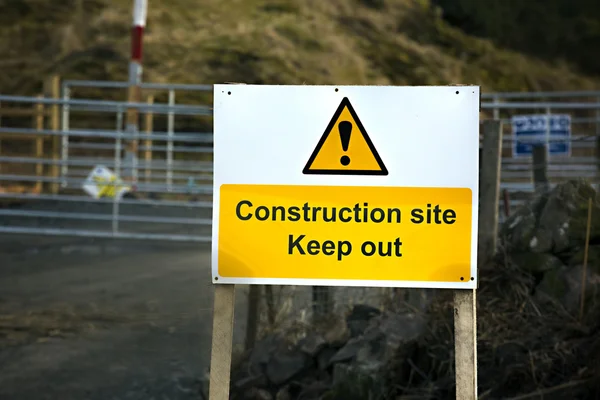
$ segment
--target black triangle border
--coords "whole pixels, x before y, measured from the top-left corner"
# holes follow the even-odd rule
[[[369,175],[388,176],[388,171],[358,116],[347,97],[344,97],[334,114],[304,168],[302,173],[306,175]],[[341,170],[321,170],[323,169],[310,170],[310,167],[314,161],[327,138],[331,133],[339,117],[343,111],[344,107],[347,107],[358,128],[381,169],[380,171],[360,170],[351,170],[347,169]]]

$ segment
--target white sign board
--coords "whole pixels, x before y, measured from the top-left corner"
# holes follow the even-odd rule
[[[476,288],[480,92],[478,86],[451,86],[433,87],[214,85],[214,188],[212,274],[214,283],[253,284],[459,288]]]
[[[121,199],[123,195],[131,190],[129,186],[124,184],[121,179],[116,176],[111,170],[104,166],[98,164],[90,173],[87,177],[82,186],[83,190],[91,196],[96,199],[105,197]]]

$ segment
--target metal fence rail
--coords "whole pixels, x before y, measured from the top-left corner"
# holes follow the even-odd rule
[[[211,238],[213,133],[203,131],[207,123],[189,126],[190,118],[212,118],[212,105],[176,104],[176,92],[189,91],[211,92],[212,85],[160,84],[142,83],[141,90],[165,92],[166,103],[133,103],[72,97],[76,93],[84,93],[86,88],[127,89],[129,82],[76,81],[63,81],[60,92],[49,98],[0,95],[0,232],[42,234],[124,239],[149,239],[202,242],[209,242]],[[568,179],[583,177],[596,184],[599,180],[597,141],[600,134],[600,92],[575,92],[542,93],[483,93],[481,108],[486,117],[501,120],[504,126],[501,189],[508,191],[511,210],[521,205],[533,191],[531,158],[512,158],[514,138],[511,133],[510,120],[512,115],[535,113],[551,114],[555,112],[572,114],[571,157],[549,157],[548,175],[552,185]],[[118,177],[125,168],[136,169],[135,195],[122,198],[92,198],[81,189],[90,171],[98,164],[113,170]],[[124,113],[131,107],[137,108],[146,122],[146,130],[131,134],[123,131]],[[123,150],[130,140],[139,140],[137,161],[130,165],[123,158]],[[188,124],[185,132],[177,130],[179,118],[187,118]],[[164,117],[161,130],[152,129],[154,119]],[[103,125],[86,124],[92,114]],[[2,204],[13,203],[16,208],[1,208]],[[109,183],[104,186],[117,188],[119,183]],[[502,215],[504,206],[502,197],[499,211]],[[22,120],[25,114],[32,120]],[[24,106],[32,110],[26,114]]]
[[[197,131],[176,132],[176,118],[209,118],[213,115],[211,105],[175,104],[175,91],[212,91],[211,85],[142,84],[142,90],[164,90],[168,92],[168,103],[134,103],[72,97],[83,88],[128,88],[127,82],[63,81],[60,92],[48,98],[0,95],[0,218],[0,232],[124,239],[209,242],[211,230],[212,162],[213,133]],[[125,168],[135,169],[137,178],[132,196],[95,198],[85,193],[82,187],[91,171],[99,165],[109,168],[119,177]],[[129,108],[137,108],[147,123],[166,116],[166,130],[156,130],[151,127],[142,132],[128,133],[123,130],[124,115]],[[131,165],[126,162],[123,152],[129,141],[139,141],[138,158]],[[33,107],[32,124],[22,123],[23,107]],[[123,182],[104,182],[103,187],[121,188]],[[32,155],[28,141],[38,150]],[[1,208],[2,204],[14,204],[12,208]],[[92,119],[102,124],[85,123]]]
[[[600,137],[600,91],[561,91],[559,92],[544,92],[482,93],[482,111],[489,117],[503,122],[503,153],[501,177],[501,189],[506,190],[509,198],[511,212],[522,205],[534,190],[532,174],[532,157],[513,157],[512,153],[515,140],[511,130],[511,116],[523,114],[570,114],[572,123],[571,156],[548,156],[547,174],[552,186],[559,182],[576,178],[586,178],[596,187],[600,179],[600,170],[598,148]],[[500,198],[501,211],[504,207],[504,199]],[[504,220],[505,215],[502,211],[500,221]]]

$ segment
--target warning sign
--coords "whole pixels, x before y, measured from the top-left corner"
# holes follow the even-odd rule
[[[383,162],[348,98],[344,97],[341,102],[303,170],[304,174],[360,175],[387,175],[388,172]]]
[[[214,85],[214,159],[212,229],[212,279],[217,284],[250,284],[401,287],[470,289],[477,288],[477,254],[479,147],[479,87],[472,86],[407,87],[355,86]]]
[[[471,280],[471,190],[456,188],[404,188],[370,187],[367,191],[360,187],[320,186],[232,185],[221,185],[220,192],[219,266],[218,273],[220,278],[236,277],[294,279],[334,279],[379,281],[384,280],[408,280],[428,282],[463,282]]]
[[[128,193],[131,189],[129,186],[124,184],[121,179],[114,174],[110,169],[102,165],[98,165],[90,172],[83,184],[82,187],[84,191],[96,199],[103,198],[114,198],[121,199],[124,194]]]

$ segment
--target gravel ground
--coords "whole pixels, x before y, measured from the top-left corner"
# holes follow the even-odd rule
[[[210,248],[208,244],[103,240],[78,237],[59,237],[4,234],[0,236],[0,399],[30,400],[53,399],[161,399],[197,399],[199,381],[209,365],[212,324],[212,305],[213,289],[210,277]],[[94,230],[110,230],[110,222],[10,216],[0,216],[1,225]],[[8,209],[111,215],[112,205],[44,201],[26,204]],[[210,209],[121,205],[122,214],[182,218],[210,218]],[[193,225],[144,223],[121,223],[121,229],[131,232],[210,235],[210,226]],[[245,287],[238,290],[234,341],[241,344],[245,325]]]
[[[102,240],[77,237],[23,236],[0,235],[0,399],[31,400],[55,399],[72,400],[118,400],[122,399],[161,400],[199,399],[199,379],[204,376],[209,364],[211,339],[213,290],[210,271],[210,248],[209,244]],[[311,296],[310,286],[277,288],[281,303],[277,306],[289,320],[307,319]],[[336,288],[334,294],[339,312],[358,300],[378,305],[382,290],[358,288]],[[92,229],[105,229],[104,222],[68,221],[64,223],[51,220],[0,217],[3,224]],[[184,208],[170,209],[145,206],[124,208],[126,214],[210,218],[210,211]],[[234,328],[234,347],[240,348],[244,339],[247,305],[247,286],[238,286],[236,292],[236,312]],[[140,232],[159,232],[209,234],[210,226],[194,227],[173,225],[139,224],[134,228]],[[37,203],[35,210],[67,210],[71,212],[106,212],[99,205],[55,203]]]

